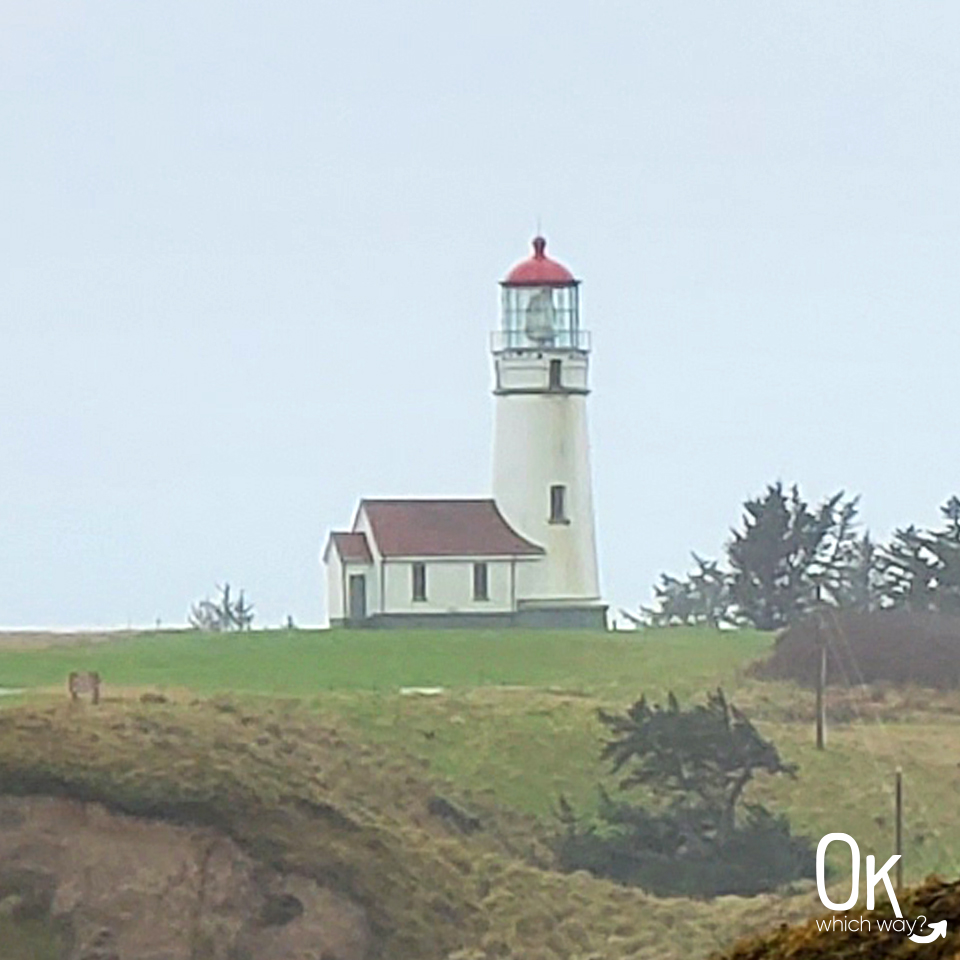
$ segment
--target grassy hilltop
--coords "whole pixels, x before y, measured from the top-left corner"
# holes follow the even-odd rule
[[[632,696],[640,686],[691,692],[731,679],[742,664],[766,651],[771,637],[754,631],[718,634],[695,629],[665,631],[596,633],[529,631],[413,631],[281,630],[210,634],[187,631],[138,632],[104,643],[102,634],[61,646],[55,634],[46,634],[38,643],[0,644],[0,685],[11,687],[59,685],[72,669],[99,669],[111,685],[149,685],[186,688],[203,693],[235,692],[303,696],[336,690],[396,691],[401,686],[440,686],[461,689],[495,685],[557,686],[605,697]]]
[[[65,791],[138,812],[170,816],[186,808],[297,870],[326,872],[332,860],[344,867],[377,910],[394,958],[427,958],[462,949],[471,960],[512,950],[525,957],[704,957],[743,933],[817,910],[816,895],[719,900],[709,904],[656,899],[589,878],[544,872],[550,856],[544,842],[558,793],[588,810],[604,772],[598,765],[596,707],[623,707],[644,692],[656,699],[673,689],[684,701],[720,684],[801,771],[797,781],[758,785],[756,795],[789,814],[797,829],[816,837],[833,830],[852,833],[865,851],[886,858],[892,845],[891,788],[894,767],[904,766],[907,818],[906,878],[915,882],[934,869],[955,876],[960,866],[960,826],[955,813],[960,780],[960,697],[906,690],[831,690],[828,750],[819,754],[812,746],[813,695],[790,685],[749,680],[743,669],[773,642],[764,634],[669,629],[644,633],[390,633],[279,631],[217,636],[167,632],[61,646],[0,647],[0,686],[27,688],[0,713],[0,790]],[[479,814],[487,829],[469,837],[455,836],[423,812],[427,796],[438,790]],[[63,685],[69,670],[98,669],[109,700],[98,709],[66,705]],[[334,808],[371,840],[358,844],[310,821],[293,797]],[[140,703],[144,688],[166,693],[166,704]],[[443,687],[437,696],[402,689]],[[306,833],[311,844],[290,842]]]

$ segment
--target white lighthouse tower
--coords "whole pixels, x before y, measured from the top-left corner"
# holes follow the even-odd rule
[[[519,620],[533,626],[592,628],[604,626],[606,609],[600,598],[586,405],[589,388],[589,334],[579,326],[579,283],[567,268],[546,256],[543,236],[533,240],[533,255],[515,266],[502,282],[501,328],[492,335],[496,403],[493,466],[493,496],[504,517],[522,536],[546,549],[542,561],[518,568],[517,594]]]

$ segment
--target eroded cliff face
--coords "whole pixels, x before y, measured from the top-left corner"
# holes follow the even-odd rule
[[[42,797],[18,798],[0,797],[0,909],[24,918],[41,917],[63,929],[66,946],[65,960],[366,960],[372,954],[372,938],[364,910],[348,898],[305,877],[282,874],[253,860],[228,838],[212,829],[185,827],[112,813],[98,804]]]

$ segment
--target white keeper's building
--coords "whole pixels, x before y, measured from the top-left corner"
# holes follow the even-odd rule
[[[586,410],[589,387],[589,335],[580,326],[579,283],[567,268],[546,256],[544,238],[536,237],[531,257],[516,265],[502,282],[501,327],[492,335],[495,411],[492,497],[473,499],[362,499],[349,531],[330,532],[324,553],[329,624],[363,627],[516,626],[603,629],[607,610],[600,598]]]

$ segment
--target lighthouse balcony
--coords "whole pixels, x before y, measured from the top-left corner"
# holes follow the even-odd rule
[[[574,351],[584,353],[589,352],[591,344],[590,331],[578,329],[555,329],[547,337],[542,334],[532,338],[525,329],[509,330],[494,331],[491,336],[491,350],[495,355],[512,351]]]

